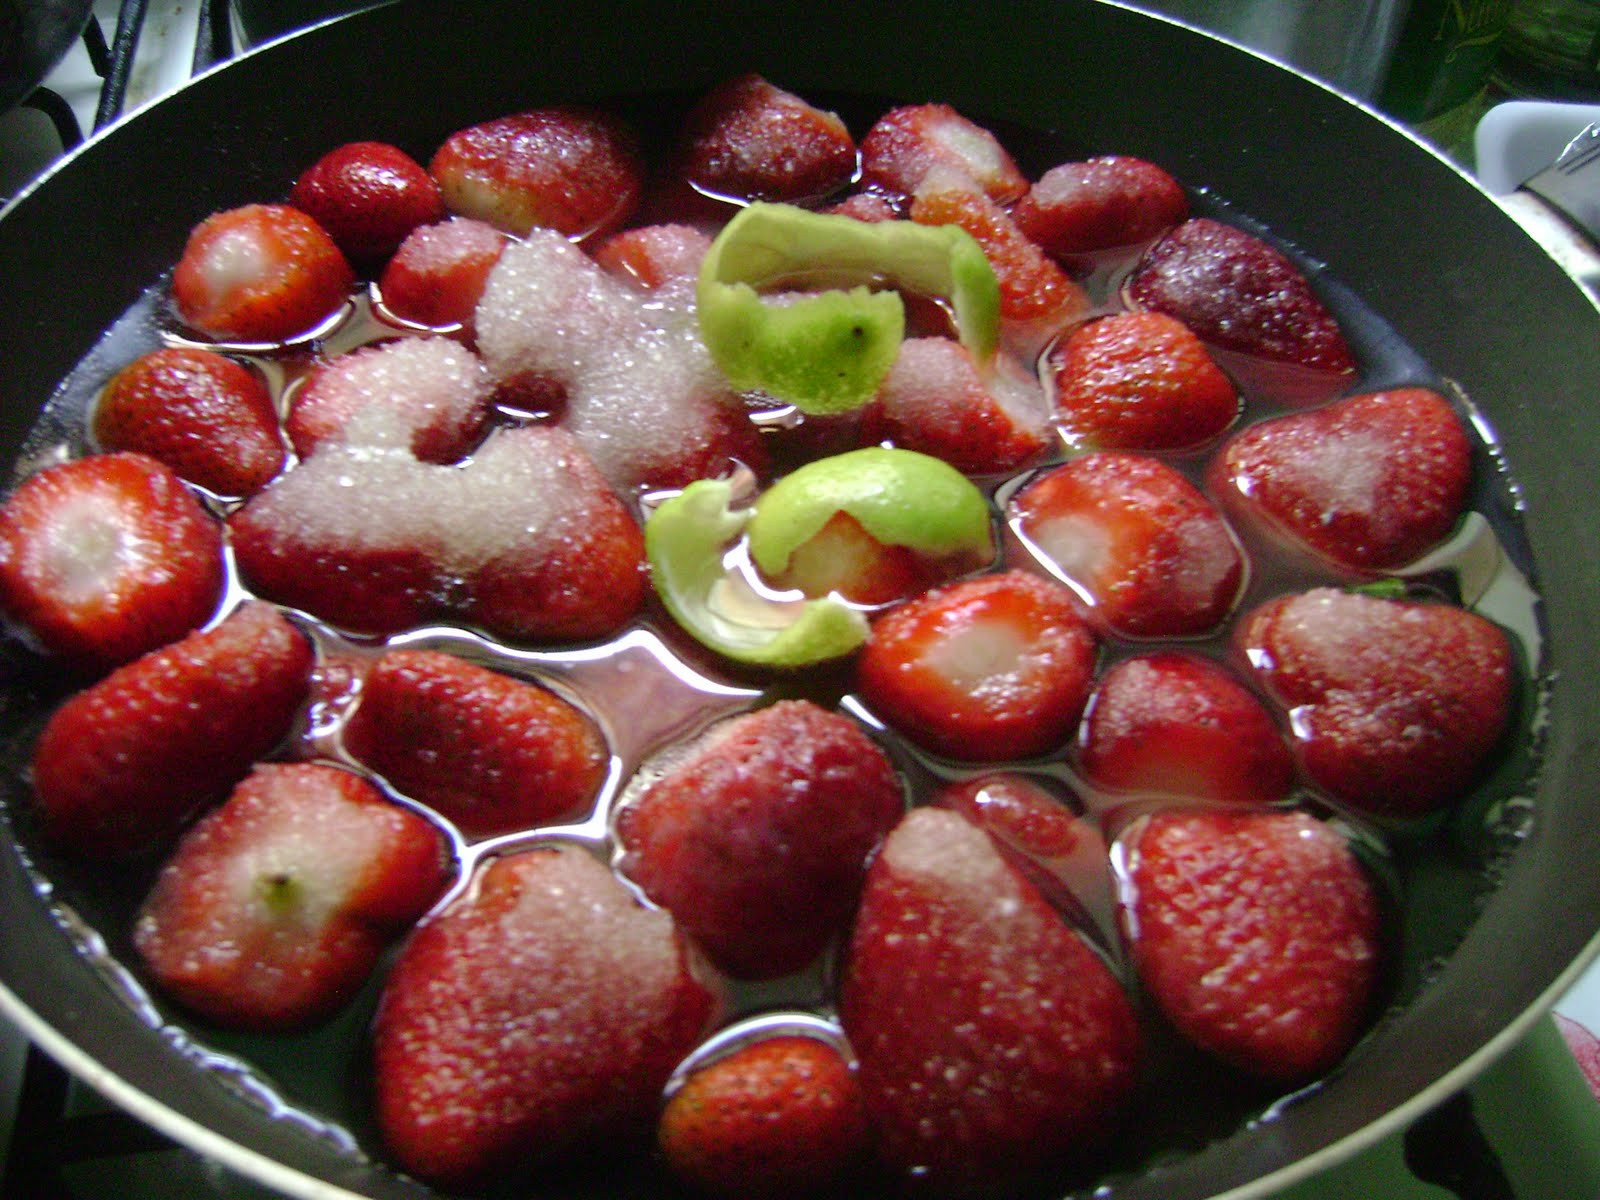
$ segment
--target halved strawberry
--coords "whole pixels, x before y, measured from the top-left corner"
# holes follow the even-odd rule
[[[1096,452],[1045,471],[1014,496],[1009,506],[1013,525],[1045,563],[1071,583],[1094,622],[1123,636],[1139,638],[1197,635],[1213,629],[1230,613],[1244,583],[1245,560],[1225,521],[1206,497],[1174,469],[1154,458],[1115,452]]]
[[[165,463],[185,479],[222,497],[246,496],[258,490],[281,470],[287,458],[273,400],[261,375],[227,356],[199,348],[165,347],[136,358],[112,377],[95,403],[90,419],[91,435],[107,451],[138,451]]]
[[[1206,1051],[1244,1071],[1285,1083],[1306,1081],[1329,1068],[1349,1049],[1371,1012],[1381,957],[1380,904],[1373,885],[1342,833],[1300,811],[1170,810],[1152,815],[1125,834],[1126,922],[1132,956],[1148,994],[1181,1034]]]
[[[183,838],[163,867],[133,926],[132,942],[160,991],[206,1019],[224,1027],[270,1031],[295,1029],[326,1019],[350,1001],[370,974],[382,950],[435,903],[448,879],[449,848],[439,830],[420,815],[388,800],[374,785],[351,772],[323,764],[267,764],[258,765],[221,806],[205,815]]]
[[[609,760],[605,742],[591,719],[555,692],[439,651],[397,648],[385,652],[367,673],[359,701],[343,732],[344,747],[360,762],[383,776],[395,789],[441,813],[469,837],[493,836],[580,815],[593,801],[606,775]]]
[[[308,639],[267,603],[247,602],[217,625],[132,661],[66,701],[51,717],[35,746],[30,773],[45,831],[51,839],[80,854],[102,859],[131,857],[166,841],[193,812],[224,797],[256,762],[286,737],[307,696],[313,655]]]
[[[915,594],[933,582],[939,572],[911,547],[887,545],[875,539],[851,514],[841,511],[834,513],[818,531],[793,551],[784,570],[769,581],[775,588],[797,590],[814,599],[835,593],[847,600],[865,606],[882,606]]]
[[[620,869],[657,903],[668,909],[720,968],[739,978],[774,978],[811,962],[849,919],[869,855],[902,814],[904,801],[900,783],[885,754],[852,720],[806,701],[782,701],[717,726],[684,758],[620,808],[615,820]]]
[[[1090,322],[1050,348],[1044,368],[1054,386],[1056,422],[1070,444],[1100,450],[1175,451],[1202,446],[1221,435],[1240,415],[1240,398],[1232,382],[1207,353],[1199,339],[1180,322],[1162,313],[1121,313]]]
[[[414,228],[440,221],[444,215],[443,200],[436,182],[416,160],[394,145],[372,141],[349,142],[330,151],[299,176],[290,193],[290,202],[318,222],[350,260],[370,265],[388,258]]]
[[[871,1137],[852,1066],[837,1047],[814,1036],[778,1034],[747,1043],[693,1070],[664,1104],[656,1142],[670,1170],[698,1194],[713,1197],[767,1200],[816,1194],[842,1183],[846,1175],[863,1160]]]
[[[857,682],[863,698],[875,713],[920,745],[941,755],[968,761],[995,761],[1041,754],[1062,744],[1074,729],[1092,684],[1096,644],[1068,588],[1053,581],[1018,570],[957,581],[927,593],[879,617],[857,662]]]
[[[1462,423],[1445,397],[1429,389],[1411,387],[1347,397],[1318,409],[1261,422],[1233,436],[1211,463],[1208,480],[1212,491],[1232,513],[1348,571],[1362,573],[1400,567],[1422,555],[1449,534],[1464,510],[1472,473],[1470,443]]]
[[[1016,203],[1012,214],[1020,229],[1046,252],[1058,260],[1071,261],[1083,255],[1135,245],[1151,239],[1183,221],[1189,213],[1187,194],[1176,180],[1158,165],[1136,157],[1112,155],[1062,163],[1045,172]]]
[[[49,467],[27,478],[0,508],[0,608],[45,650],[76,672],[100,673],[183,636],[207,620],[217,608],[225,582],[221,529],[172,469],[140,453],[99,454]]]
[[[488,223],[465,217],[453,217],[438,223],[419,227],[409,234],[385,267],[377,283],[379,306],[402,321],[437,328],[464,327],[470,331],[474,312],[483,293],[489,274],[510,239]]]
[[[1079,735],[1079,761],[1085,777],[1094,786],[1121,793],[1135,792],[1232,804],[1271,804],[1284,798],[1295,779],[1294,760],[1276,722],[1259,699],[1222,665],[1208,658],[1181,652],[1160,652],[1123,659],[1105,671],[1090,702]]]
[[[592,254],[598,264],[609,273],[627,280],[648,291],[653,291],[670,283],[692,281],[697,278],[703,260],[712,243],[712,237],[700,228],[685,224],[657,224],[631,228],[609,236],[594,247]]]
[[[717,1007],[716,998],[694,975],[669,914],[641,906],[605,865],[577,846],[549,846],[488,859],[469,889],[411,934],[388,976],[375,1020],[373,1055],[375,1111],[383,1139],[403,1169],[442,1187],[469,1187],[582,1154],[612,1155],[646,1143],[654,1127],[661,1091],[676,1065],[694,1047]]]
[[[975,183],[986,196],[1003,206],[1013,203],[1028,190],[1028,181],[1004,147],[992,133],[945,104],[930,103],[897,107],[884,114],[863,137],[860,147],[862,187],[886,195],[903,208],[935,168],[957,173]]]
[[[214,340],[243,343],[277,343],[307,333],[334,315],[347,301],[355,279],[351,266],[326,231],[304,212],[286,205],[253,204],[212,215],[193,229],[173,275],[172,294],[179,316],[189,327]]]
[[[1073,926],[1002,856],[986,834],[953,811],[914,808],[885,842],[870,870],[840,979],[839,1017],[859,1060],[859,1079],[881,1159],[908,1183],[944,1194],[1014,1188],[1103,1142],[1121,1114],[1133,1085],[1141,1038],[1133,1007],[1116,978]]]
[[[1269,600],[1238,622],[1235,642],[1264,688],[1292,716],[1296,751],[1311,780],[1339,800],[1367,812],[1387,817],[1416,818],[1449,805],[1469,788],[1493,752],[1509,719],[1515,686],[1514,656],[1506,633],[1484,617],[1445,603],[1386,598],[1327,587]]]

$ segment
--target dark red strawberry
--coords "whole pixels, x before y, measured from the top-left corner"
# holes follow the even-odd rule
[[[260,489],[281,470],[287,458],[272,397],[261,375],[228,357],[200,348],[165,347],[139,357],[113,375],[98,399],[91,415],[91,435],[107,451],[140,451],[166,464],[188,481],[223,497],[247,496]]]
[[[1244,558],[1225,521],[1210,502],[1177,471],[1156,459],[1118,452],[1096,452],[1042,473],[1014,497],[1009,507],[1015,528],[1041,558],[1071,584],[1095,622],[1123,636],[1139,638],[1197,635],[1217,627],[1236,603],[1244,577]]]
[[[602,863],[581,848],[551,846],[489,859],[471,888],[411,934],[389,975],[375,1020],[373,1060],[376,1118],[387,1145],[402,1168],[436,1185],[465,1188],[583,1154],[614,1154],[651,1136],[663,1087],[677,1064],[694,1047],[717,1007],[716,998],[694,976],[669,914],[642,907]]]
[[[1283,1083],[1302,1082],[1328,1069],[1348,1050],[1369,1016],[1381,961],[1380,906],[1373,885],[1342,834],[1300,811],[1170,810],[1155,814],[1125,834],[1125,902],[1131,952],[1147,993],[1182,1035],[1206,1051],[1244,1071]]]
[[[950,583],[888,612],[876,622],[857,662],[857,682],[863,698],[875,713],[922,746],[944,756],[970,761],[995,761],[1041,754],[1064,743],[1075,727],[1092,684],[1096,644],[1069,591],[1061,584],[1026,572],[1012,571]]]
[[[1188,198],[1178,181],[1156,164],[1131,156],[1105,156],[1063,163],[1045,172],[1016,203],[1012,213],[1021,231],[1054,258],[1067,261],[1099,251],[1135,245],[1150,240],[1183,221],[1189,214]]]
[[[570,107],[549,107],[500,117],[455,132],[436,151],[428,167],[450,212],[484,221],[514,235],[524,235],[537,226],[551,228],[574,239],[603,235],[621,226],[634,211],[642,189],[643,168],[636,136],[621,120],[599,111]]]
[[[1144,309],[1163,312],[1180,320],[1206,342],[1253,357],[1340,375],[1354,373],[1356,363],[1335,318],[1321,301],[1300,269],[1280,251],[1260,238],[1210,218],[1191,218],[1151,246],[1126,286],[1132,302]]]
[[[127,858],[165,842],[193,812],[224,797],[255,763],[286,737],[307,696],[313,655],[308,639],[268,604],[247,602],[217,625],[132,661],[66,701],[50,718],[35,747],[30,772],[46,834],[75,852],[98,858]]]
[[[1236,628],[1236,642],[1261,683],[1293,718],[1296,750],[1310,779],[1342,802],[1381,816],[1416,818],[1450,803],[1470,787],[1498,742],[1508,720],[1514,692],[1514,656],[1505,632],[1484,617],[1450,605],[1321,588],[1272,600],[1247,615]]]
[[[1261,422],[1236,434],[1213,460],[1208,478],[1213,493],[1237,515],[1349,571],[1374,572],[1406,565],[1440,542],[1452,531],[1464,508],[1472,475],[1470,443],[1461,421],[1443,395],[1421,387],[1350,396],[1321,408]]]
[[[593,256],[601,267],[612,274],[625,279],[648,291],[653,291],[669,283],[696,280],[703,260],[712,243],[711,235],[696,227],[684,224],[659,224],[632,228],[612,235],[594,247]]]
[[[1281,800],[1295,781],[1294,761],[1277,725],[1261,701],[1228,670],[1211,659],[1183,652],[1163,652],[1127,658],[1110,667],[1100,680],[1079,732],[1079,759],[1084,775],[1093,786],[1121,793],[1137,792],[1223,803],[1265,805]]]
[[[615,820],[622,871],[672,914],[721,969],[741,978],[771,978],[805,967],[849,919],[869,855],[902,814],[904,800],[899,780],[883,752],[849,719],[806,701],[783,701],[718,725],[692,752],[620,809]]]
[[[408,235],[384,269],[377,283],[380,307],[401,320],[435,328],[470,327],[489,274],[510,239],[487,222],[456,216],[439,223],[420,227]]]
[[[324,229],[299,209],[284,205],[253,204],[212,215],[193,229],[173,276],[172,294],[179,315],[188,326],[215,340],[240,343],[276,343],[308,333],[334,315],[346,303],[355,278],[351,266]]]
[[[1007,151],[991,133],[948,105],[932,103],[897,107],[884,114],[860,141],[861,186],[887,196],[903,207],[935,168],[954,172],[976,183],[986,196],[1004,206],[1014,202],[1027,192],[1028,182]]]
[[[394,145],[363,140],[336,147],[300,175],[290,192],[290,202],[318,222],[350,260],[371,264],[388,258],[414,229],[443,219],[444,203],[437,184],[417,161]]]
[[[259,765],[220,807],[206,814],[180,841],[139,913],[132,934],[135,947],[160,991],[204,1018],[224,1027],[269,1031],[292,1030],[323,1020],[350,1002],[370,974],[382,950],[435,903],[449,878],[447,845],[439,830],[418,814],[390,801],[370,781],[327,764],[268,764]]]
[[[1099,1145],[1115,1125],[1135,1079],[1141,1037],[1132,1006],[1116,978],[1073,926],[1001,855],[987,835],[954,812],[923,807],[911,811],[886,841],[871,867],[841,975],[838,1014],[858,1058],[861,1087],[883,1162],[919,1187],[946,1194],[970,1187],[1003,1189]]]
[[[368,672],[358,704],[344,732],[344,746],[359,761],[386,778],[395,789],[443,814],[469,837],[486,837],[579,816],[593,802],[609,766],[607,747],[597,728],[583,712],[548,689],[477,665],[450,653],[400,648],[387,651]]]
[[[203,624],[215,611],[225,583],[221,529],[171,468],[136,452],[95,455],[46,468],[25,480],[0,508],[0,608],[46,651],[77,672],[99,673],[174,640]]]
[[[657,1135],[658,1148],[672,1172],[698,1194],[730,1200],[770,1200],[819,1194],[838,1185],[864,1158],[871,1137],[852,1067],[837,1047],[816,1037],[778,1034],[743,1045],[693,1071],[665,1103]]]
[[[1071,444],[1085,448],[1155,452],[1191,449],[1212,441],[1236,421],[1241,408],[1237,390],[1192,332],[1175,319],[1154,312],[1117,314],[1084,325],[1049,350],[1045,367],[1055,392],[1056,423]]]

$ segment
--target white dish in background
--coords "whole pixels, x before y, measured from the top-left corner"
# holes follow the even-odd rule
[[[1485,189],[1495,196],[1507,195],[1552,162],[1571,139],[1592,123],[1600,120],[1600,106],[1546,101],[1508,101],[1491,108],[1480,121],[1475,132],[1474,148],[1477,177]]]

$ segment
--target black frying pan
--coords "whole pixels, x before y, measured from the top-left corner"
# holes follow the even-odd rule
[[[371,11],[268,46],[99,136],[0,219],[0,273],[9,294],[0,316],[0,444],[15,451],[44,401],[111,323],[177,258],[189,227],[213,210],[284,193],[298,171],[337,142],[377,136],[425,157],[446,134],[470,122],[540,103],[706,86],[737,71],[756,70],[802,94],[858,91],[904,100],[942,99],[976,116],[1052,129],[1078,153],[1123,152],[1156,160],[1186,182],[1212,189],[1333,270],[1443,374],[1461,383],[1497,428],[1523,501],[1554,671],[1532,817],[1488,897],[1444,879],[1414,898],[1447,958],[1328,1083],[1271,1117],[1160,1165],[1144,1165],[1110,1182],[1116,1200],[1260,1195],[1400,1127],[1513,1044],[1578,972],[1600,923],[1600,820],[1595,819],[1600,671],[1592,615],[1600,611],[1600,509],[1592,474],[1600,456],[1600,311],[1482,191],[1399,130],[1309,80],[1184,27],[1090,0],[1016,0],[1003,8],[928,2],[914,6],[778,4],[731,25],[724,5],[416,3]],[[411,1197],[429,1194],[340,1143],[251,1099],[233,1072],[200,1069],[201,1052],[175,1031],[155,1030],[80,953],[35,890],[14,835],[0,849],[0,1003],[55,1055],[155,1125],[293,1194]],[[257,1060],[310,1111],[324,1103],[332,1048],[359,1034],[359,1012],[331,1030],[283,1044],[224,1042],[221,1049]],[[0,710],[12,731],[34,716],[38,700],[13,686]],[[15,782],[0,781],[0,795],[13,813],[26,803]],[[592,1194],[629,1194],[614,1180]]]

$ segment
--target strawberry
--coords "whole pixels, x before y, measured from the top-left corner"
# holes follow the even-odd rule
[[[1514,696],[1514,657],[1507,635],[1487,618],[1447,604],[1319,588],[1270,600],[1247,615],[1235,628],[1235,641],[1263,687],[1293,718],[1296,751],[1310,780],[1337,799],[1363,811],[1385,817],[1417,818],[1452,802],[1476,779],[1507,725]]]
[[[852,720],[806,701],[782,701],[718,725],[684,757],[618,811],[615,822],[621,870],[657,903],[667,908],[721,969],[739,978],[774,978],[811,962],[849,919],[868,856],[903,811],[903,790],[886,756]]]
[[[896,1174],[943,1194],[969,1187],[1000,1189],[1050,1170],[1105,1140],[1133,1086],[1141,1036],[1132,1006],[1116,978],[1073,926],[1001,855],[987,835],[953,811],[921,807],[910,812],[885,842],[870,869],[841,973],[838,1004],[841,1023],[859,1059],[859,1077],[867,1111],[877,1130],[879,1156]]]
[[[482,220],[512,235],[524,235],[537,226],[551,228],[572,239],[602,236],[621,226],[634,211],[642,191],[643,167],[636,136],[621,120],[599,111],[573,107],[549,107],[500,117],[454,132],[435,153],[428,167],[450,212]]]
[[[1203,446],[1222,434],[1238,418],[1241,400],[1231,380],[1210,357],[1200,340],[1178,320],[1159,313],[1121,313],[1088,323],[1049,349],[1045,364],[1046,377],[1054,384],[1056,422],[1070,445],[1106,450],[1177,451]]]
[[[443,220],[445,207],[437,184],[421,165],[398,147],[373,140],[343,144],[322,157],[298,177],[290,193],[289,202],[309,215],[325,229],[348,259],[368,265],[388,259],[415,228]]]
[[[1246,573],[1243,555],[1225,521],[1203,494],[1174,469],[1153,458],[1108,451],[1089,454],[1042,473],[1014,496],[1009,507],[1015,528],[1042,560],[1071,584],[1097,624],[1125,637],[1143,638],[1198,635],[1214,628],[1228,615],[1237,599]]]
[[[406,322],[436,328],[471,327],[473,315],[491,271],[510,239],[488,223],[464,217],[453,217],[438,223],[419,227],[408,235],[384,268],[377,285],[379,308]]]
[[[1126,922],[1132,956],[1149,997],[1185,1038],[1236,1068],[1281,1083],[1303,1082],[1328,1069],[1346,1052],[1362,1028],[1374,997],[1381,954],[1380,905],[1373,885],[1342,834],[1299,811],[1171,809],[1153,815],[1124,834]]]
[[[693,1048],[716,1009],[717,999],[692,973],[670,915],[641,907],[603,864],[579,848],[547,846],[488,859],[471,887],[411,934],[389,974],[375,1019],[373,1055],[376,1119],[387,1145],[404,1170],[441,1187],[468,1187],[584,1153],[610,1155],[651,1135],[661,1092],[676,1064]]]
[[[1415,387],[1350,396],[1323,407],[1258,423],[1232,437],[1210,464],[1211,491],[1236,515],[1345,570],[1361,573],[1403,567],[1449,535],[1465,506],[1472,473],[1470,442],[1459,418],[1443,395]]]
[[[393,648],[382,655],[367,674],[359,703],[344,730],[344,746],[357,760],[385,777],[396,790],[435,809],[471,838],[511,832],[579,815],[591,804],[605,778],[609,762],[606,744],[592,721],[576,707],[545,688],[484,668],[449,653]]]
[[[259,764],[222,805],[205,815],[182,839],[163,867],[134,924],[133,944],[160,990],[208,1020],[225,1027],[267,1031],[293,1030],[325,1019],[349,1002],[368,976],[385,946],[420,917],[441,893],[449,875],[446,839],[425,818],[386,799],[375,786],[350,772],[325,764]]]
[[[1084,776],[1093,786],[1115,792],[1140,792],[1229,804],[1271,804],[1284,798],[1294,781],[1294,761],[1268,709],[1231,672],[1211,659],[1180,652],[1160,652],[1123,659],[1103,673],[1080,730],[1079,760]]]
[[[1016,203],[1012,214],[1022,232],[1054,258],[1069,262],[1098,251],[1113,250],[1146,242],[1183,221],[1189,213],[1188,198],[1181,185],[1159,165],[1131,156],[1104,156],[1062,163],[1045,172]]]
[[[992,761],[1038,755],[1061,745],[1074,729],[1092,684],[1096,644],[1067,587],[1019,570],[961,580],[926,593],[878,618],[857,661],[857,683],[862,697],[876,714],[921,746],[944,756],[969,761]]]
[[[820,1194],[840,1182],[865,1157],[870,1135],[852,1067],[837,1047],[814,1036],[777,1034],[749,1042],[693,1070],[664,1104],[656,1140],[668,1168],[699,1195],[760,1200]]]
[[[47,836],[76,852],[100,859],[131,857],[165,841],[191,813],[225,796],[254,763],[286,737],[308,693],[313,653],[306,637],[268,604],[248,601],[213,628],[195,633],[129,663],[67,700],[50,718],[35,747],[31,767],[34,790]]]
[[[1323,304],[1300,269],[1280,251],[1259,237],[1210,218],[1191,218],[1151,245],[1126,286],[1131,302],[1142,309],[1164,312],[1183,322],[1204,341],[1247,356],[1342,376],[1354,373],[1356,362],[1334,316]]]
[[[286,205],[252,204],[212,215],[193,229],[172,278],[172,296],[180,317],[190,328],[219,341],[245,343],[277,343],[308,333],[332,317],[346,303],[355,278],[351,266],[325,230],[302,211]]]
[[[592,251],[595,261],[609,273],[629,281],[646,291],[655,291],[670,283],[684,283],[696,280],[703,260],[712,243],[710,235],[695,226],[681,224],[656,224],[623,230],[604,239]]]
[[[97,399],[90,418],[91,436],[107,451],[138,451],[165,463],[186,480],[221,497],[243,497],[260,489],[284,467],[286,454],[272,397],[261,375],[226,356],[201,348],[165,347],[136,358],[113,376]]]
[[[182,636],[209,619],[220,600],[225,580],[221,530],[171,468],[141,454],[124,452],[96,455],[51,466],[27,478],[0,508],[0,606],[41,648],[77,673],[101,673]]]
[[[1026,193],[1029,183],[1007,151],[990,132],[947,105],[932,103],[897,107],[884,114],[865,135],[860,144],[861,186],[886,196],[903,208],[935,168],[955,173],[974,182],[985,195],[1000,205],[1010,205]]]
[[[795,549],[784,569],[769,581],[775,588],[800,591],[809,598],[821,598],[834,593],[855,604],[869,607],[886,605],[925,589],[937,572],[911,547],[886,545],[875,538],[850,514],[839,510],[813,535]]]

